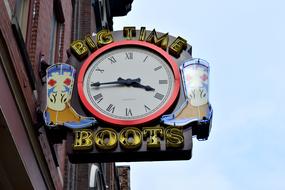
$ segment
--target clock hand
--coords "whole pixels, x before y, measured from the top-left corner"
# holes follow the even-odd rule
[[[120,77],[116,80],[118,81],[106,82],[102,83],[100,82],[96,82],[91,84],[91,86],[98,86],[112,84],[118,84],[123,85],[130,86],[138,88],[143,88],[147,91],[152,91],[156,90],[148,85],[144,85],[140,84],[141,79],[140,78],[134,79],[129,79],[131,78],[125,79],[124,79]]]
[[[130,85],[133,87],[139,88],[143,88],[147,91],[154,91],[155,89],[148,85],[143,85],[137,82],[134,82]]]
[[[129,86],[133,84],[131,83],[138,83],[142,80],[140,78],[134,79],[129,79],[131,78],[125,79],[124,79],[120,77],[116,80],[118,81],[106,82],[102,83],[100,82],[96,82],[91,84],[92,88],[93,86],[97,86],[97,87],[102,85],[117,84]]]
[[[121,83],[127,86],[130,86],[134,83],[140,83],[141,79],[140,78],[134,79],[129,79],[131,78],[126,79],[122,79],[120,76],[117,81],[121,84]]]

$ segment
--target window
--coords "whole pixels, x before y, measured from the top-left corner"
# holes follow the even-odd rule
[[[51,22],[50,44],[50,48],[49,53],[50,51],[49,65],[50,65],[54,64],[55,60],[55,54],[57,47],[57,32],[58,24],[55,14],[53,14]]]
[[[30,0],[16,0],[15,15],[17,19],[18,23],[22,33],[23,38],[26,42],[26,37],[28,25],[28,21],[29,11]]]
[[[50,55],[49,59],[49,63],[50,65],[55,63],[62,62],[63,60],[63,56],[64,48],[63,50],[64,42],[64,32],[65,26],[64,22],[65,22],[64,16],[62,8],[61,1],[54,1],[53,8],[53,14],[51,20],[50,46],[49,55]]]
[[[97,165],[93,164],[92,164],[90,169],[89,178],[89,189],[92,190],[102,190],[103,188],[102,181],[99,169]]]

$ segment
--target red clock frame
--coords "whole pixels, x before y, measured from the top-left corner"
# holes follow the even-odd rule
[[[78,92],[79,96],[83,104],[87,109],[91,113],[92,113],[94,117],[99,119],[109,124],[123,126],[133,126],[147,123],[153,121],[158,118],[166,112],[173,104],[178,97],[179,92],[180,88],[180,74],[178,66],[171,56],[165,51],[159,47],[150,43],[142,41],[132,40],[122,40],[124,41],[119,41],[111,43],[102,47],[91,54],[83,64],[80,70],[78,77],[78,84],[77,82]],[[131,46],[129,45],[135,46],[139,46],[150,50],[156,53],[166,60],[171,68],[173,72],[174,78],[174,88],[170,98],[166,104],[159,109],[154,113],[150,115],[143,118],[138,119],[126,120],[112,118],[108,116],[103,114],[97,110],[89,103],[84,94],[83,87],[83,82],[85,74],[88,68],[97,57],[111,49],[124,46]]]

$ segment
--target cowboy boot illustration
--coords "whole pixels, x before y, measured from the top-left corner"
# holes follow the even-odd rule
[[[186,99],[184,103],[173,113],[162,117],[162,120],[165,124],[170,125],[181,126],[185,126],[192,122],[201,120],[205,118],[209,118],[211,113],[211,109],[210,105],[208,101],[208,90],[209,82],[208,78],[209,70],[207,63],[202,60],[198,59],[194,59],[184,63],[181,67],[181,72],[183,83],[183,89]]]
[[[91,117],[84,117],[78,114],[72,107],[70,103],[72,95],[73,88],[75,76],[75,69],[70,65],[62,63],[63,64],[55,64],[51,66],[47,69],[47,77],[46,75],[47,81],[47,104],[46,108],[44,112],[44,118],[46,125],[51,127],[60,126],[64,126],[70,128],[83,128],[91,126],[95,124],[96,120]]]

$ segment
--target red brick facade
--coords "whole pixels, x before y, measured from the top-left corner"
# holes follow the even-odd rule
[[[70,164],[67,159],[64,140],[62,144],[53,145],[48,138],[47,132],[41,120],[40,105],[42,100],[40,95],[44,90],[40,74],[41,60],[47,63],[53,64],[59,62],[64,62],[68,59],[66,52],[72,40],[81,38],[85,35],[94,32],[98,32],[98,29],[102,28],[101,16],[95,7],[91,0],[49,0],[45,1],[37,0],[0,0],[0,117],[0,155],[0,174],[1,178],[0,189],[55,189],[59,190],[64,189],[88,189],[90,164],[78,165]],[[102,189],[108,186],[110,190],[119,188],[114,162],[109,164],[97,164],[100,169],[100,178],[102,181]],[[108,11],[108,19],[103,22],[112,30],[112,15]],[[106,0],[102,10],[107,11],[106,5],[110,6]],[[19,11],[23,17],[18,17]]]
[[[130,166],[117,166],[118,173],[120,185],[120,190],[130,190]]]
[[[0,21],[1,25],[0,26],[1,32],[5,41],[7,45],[7,49],[9,53],[12,60],[12,63],[15,70],[15,76],[16,74],[15,80],[18,80],[22,91],[28,105],[27,105],[30,111],[32,117],[35,122],[36,120],[36,116],[34,111],[35,109],[35,99],[33,98],[33,94],[32,89],[29,84],[27,75],[25,71],[24,65],[15,37],[14,37],[11,25],[11,17],[14,11],[15,3],[16,2],[11,0],[9,4],[9,2],[4,3],[4,1],[0,1]]]
[[[24,1],[28,2],[26,24],[27,25],[26,36],[21,36],[21,32],[16,32],[14,27],[19,25],[15,19],[17,4],[21,1],[7,0],[0,0],[0,19],[1,49],[1,72],[2,77],[6,76],[4,81],[10,81],[6,84],[10,85],[11,90],[5,88],[1,84],[1,90],[5,90],[6,98],[6,102],[1,102],[1,114],[5,116],[3,120],[7,123],[13,143],[16,147],[23,166],[27,172],[27,176],[30,181],[30,185],[35,189],[63,189],[63,183],[61,174],[64,175],[65,155],[65,144],[57,146],[58,163],[60,167],[60,173],[52,154],[52,149],[45,134],[45,130],[41,127],[37,133],[37,129],[39,121],[37,117],[37,110],[40,103],[39,95],[42,89],[41,81],[39,75],[40,57],[43,53],[45,61],[50,62],[51,22],[54,12],[54,5],[59,5],[53,1],[44,1],[36,0]],[[56,40],[57,50],[55,59],[62,62],[66,60],[67,56],[65,52],[71,42],[72,6],[70,0],[60,0],[65,23],[58,23],[62,27],[58,27]],[[24,45],[27,50],[23,51],[19,38],[25,38]],[[7,185],[2,188],[8,188],[9,184],[13,187],[15,186],[8,181],[14,179],[7,176]],[[27,69],[27,62],[33,71]],[[0,167],[5,161],[0,159]],[[34,77],[34,81],[30,80],[29,75]],[[4,176],[7,170],[3,165]],[[28,58],[24,56],[25,51],[27,52]],[[9,91],[13,96],[9,99]],[[11,156],[11,162],[16,159]],[[21,176],[17,179],[21,182]],[[6,168],[10,168],[9,163]],[[7,60],[11,60],[9,64]]]

